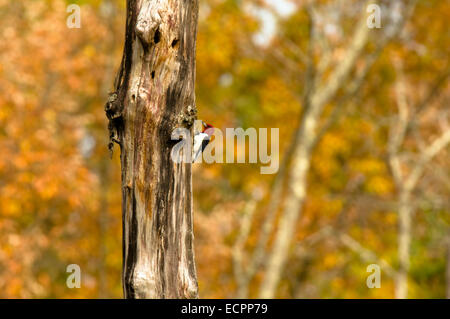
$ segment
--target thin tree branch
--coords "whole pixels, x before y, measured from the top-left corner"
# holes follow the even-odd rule
[[[378,257],[374,252],[364,247],[357,241],[350,236],[342,233],[337,235],[342,244],[359,254],[362,259],[368,262],[372,262],[376,263],[381,266],[390,277],[395,278],[397,277],[398,273],[387,261],[383,259]]]

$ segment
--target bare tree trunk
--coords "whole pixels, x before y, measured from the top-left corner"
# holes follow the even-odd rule
[[[307,185],[307,176],[311,162],[311,154],[318,137],[318,125],[325,105],[336,93],[347,79],[369,38],[369,30],[366,25],[365,14],[359,24],[347,51],[347,55],[333,71],[326,83],[315,87],[316,76],[312,60],[312,53],[310,53],[309,71],[306,80],[307,86],[304,101],[304,110],[297,139],[298,143],[294,150],[285,204],[279,223],[271,253],[268,258],[265,274],[261,285],[259,294],[260,298],[273,298],[281,276],[282,271],[287,259],[290,246],[306,195]],[[314,47],[313,43],[317,41],[314,29],[314,23],[310,24],[310,51]]]
[[[284,265],[287,258],[289,245],[291,241],[296,228],[297,222],[306,194],[306,179],[310,164],[311,147],[314,143],[315,131],[317,125],[318,115],[305,115],[302,128],[299,132],[299,136],[298,140],[301,141],[294,155],[294,162],[292,163],[291,174],[289,181],[288,190],[289,195],[286,199],[284,212],[281,218],[274,244],[267,266],[265,278],[260,289],[260,298],[273,298]]]
[[[283,182],[286,177],[289,163],[297,143],[298,129],[296,129],[291,139],[290,144],[285,152],[281,165],[270,190],[271,200],[268,206],[267,213],[261,228],[260,234],[255,248],[250,258],[248,265],[244,269],[243,258],[244,246],[249,236],[249,232],[247,224],[249,222],[251,223],[254,218],[254,212],[245,215],[242,221],[238,238],[235,243],[233,251],[233,260],[237,285],[237,290],[236,295],[238,299],[245,299],[249,297],[249,286],[251,281],[258,269],[263,264],[266,254],[266,246],[273,229],[279,208],[283,195]],[[257,203],[250,208],[256,209]]]
[[[410,195],[406,190],[401,192],[399,206],[399,233],[398,246],[399,268],[396,278],[395,294],[397,299],[404,299],[408,298],[408,276],[410,261],[411,226],[411,216],[412,210],[410,202]]]
[[[406,93],[406,86],[401,59],[395,59],[394,64],[399,74],[399,78],[396,84],[396,100],[399,111],[395,123],[390,129],[390,135],[388,145],[388,151],[389,165],[395,182],[399,191],[398,206],[398,212],[399,216],[398,251],[399,269],[396,277],[395,296],[399,299],[404,299],[408,298],[408,275],[410,263],[410,247],[412,235],[412,215],[415,209],[412,200],[412,194],[417,187],[423,174],[427,166],[432,160],[438,154],[450,144],[450,127],[444,125],[442,134],[426,147],[421,145],[419,141],[417,141],[419,152],[418,159],[415,164],[410,167],[408,175],[404,173],[402,167],[406,164],[401,160],[402,148],[405,143],[409,128],[424,107],[430,103],[432,99],[438,95],[439,88],[449,74],[447,70],[442,75],[438,76],[436,83],[431,88],[423,100],[419,101],[418,105],[412,107],[409,105]]]
[[[178,164],[172,161],[170,155],[172,147],[176,142],[171,140],[171,133],[176,128],[182,126],[191,130],[195,115],[194,85],[195,81],[195,49],[198,13],[198,0],[128,0],[125,47],[121,67],[116,77],[115,92],[111,93],[105,109],[110,122],[111,148],[113,142],[119,143],[121,149],[123,212],[123,275],[124,297],[129,298],[197,298],[198,289],[194,259],[193,240],[191,163]]]

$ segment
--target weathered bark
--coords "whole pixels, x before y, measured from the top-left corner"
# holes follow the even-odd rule
[[[176,141],[171,141],[171,132],[178,127],[184,127],[191,130],[195,115],[194,85],[195,81],[195,49],[198,13],[198,0],[127,0],[126,39],[121,67],[116,77],[115,88],[106,106],[106,112],[110,122],[111,148],[113,142],[119,143],[121,151],[123,209],[123,275],[124,297],[129,298],[195,298],[199,295],[194,261],[192,209],[192,180],[190,163],[177,164],[171,160],[171,150]]]

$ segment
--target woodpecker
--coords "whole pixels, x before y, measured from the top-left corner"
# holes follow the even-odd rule
[[[195,162],[202,153],[211,140],[211,138],[214,132],[214,127],[211,125],[202,121],[202,131],[194,135],[193,157],[193,163]]]

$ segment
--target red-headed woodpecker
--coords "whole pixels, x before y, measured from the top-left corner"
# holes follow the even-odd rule
[[[198,133],[194,136],[193,157],[193,162],[195,162],[202,153],[206,147],[209,143],[214,132],[214,128],[213,126],[202,121],[202,131]]]

